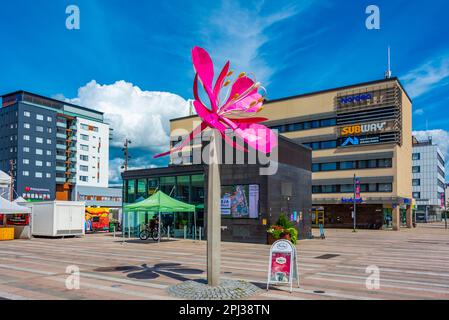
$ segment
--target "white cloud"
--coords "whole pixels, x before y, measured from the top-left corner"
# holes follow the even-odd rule
[[[404,76],[402,78],[408,91],[412,97],[417,97],[429,91],[441,86],[449,84],[443,80],[449,80],[449,56],[441,56],[431,60],[427,62],[415,69],[410,71]]]
[[[435,130],[430,130],[414,131],[413,134],[419,140],[426,140],[428,137],[432,137],[432,140],[434,144],[438,145],[441,151],[445,156],[446,159],[449,159],[449,132],[441,129],[433,129]],[[449,164],[449,160],[445,162]]]
[[[121,181],[121,174],[122,170],[121,167],[124,163],[124,159],[118,157],[109,161],[109,180],[111,184],[117,183]],[[151,163],[151,157],[139,157],[135,159],[130,159],[129,163],[128,170],[133,170],[151,168],[156,168],[157,166]]]
[[[78,96],[72,99],[65,99],[69,102],[98,110],[105,113],[105,119],[111,126],[114,129],[113,134],[112,146],[122,146],[125,138],[131,139],[133,147],[146,148],[150,150],[157,151],[166,150],[169,146],[169,141],[170,119],[188,115],[188,101],[177,95],[169,92],[146,91],[142,90],[133,84],[122,80],[111,84],[102,85],[93,80],[78,90]]]
[[[421,107],[420,109],[416,109],[414,112],[414,114],[420,116],[424,114],[424,111]]]
[[[309,1],[303,1],[301,5],[282,7],[268,15],[262,15],[263,2],[245,9],[240,2],[234,1],[223,1],[220,7],[212,11],[208,16],[210,19],[204,22],[204,28],[200,31],[206,42],[205,49],[210,52],[214,60],[223,64],[227,60],[231,60],[231,68],[239,72],[244,71],[248,73],[254,73],[259,81],[266,85],[276,70],[274,65],[269,65],[264,56],[260,51],[261,47],[271,39],[267,34],[267,29],[272,26],[284,20],[296,15],[310,5]]]

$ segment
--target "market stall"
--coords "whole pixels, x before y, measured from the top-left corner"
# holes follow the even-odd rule
[[[30,219],[31,209],[17,204],[0,197],[0,240],[9,240],[25,238],[27,239],[31,238]]]
[[[158,213],[159,217],[158,221],[161,222],[161,214],[164,213],[189,212],[193,213],[194,217],[194,224],[196,230],[196,224],[195,205],[188,204],[170,197],[162,191],[158,191],[148,198],[142,201],[135,203],[127,205],[124,208],[125,215],[129,218],[129,213],[148,212],[153,212]]]
[[[109,212],[109,208],[96,208],[86,207],[85,211],[86,227],[86,232],[109,231],[110,227],[109,225],[110,221]]]

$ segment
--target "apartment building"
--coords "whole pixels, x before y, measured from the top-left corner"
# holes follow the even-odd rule
[[[16,91],[2,96],[2,107],[0,111],[0,170],[9,171],[11,159],[14,164],[15,189],[18,195],[26,199],[39,200],[70,200],[77,184],[104,187],[108,187],[109,139],[109,125],[104,122],[103,113],[95,110],[24,91]]]
[[[426,222],[441,221],[444,208],[445,190],[446,186],[445,181],[445,158],[438,146],[433,143],[431,136],[424,140],[419,140],[413,136],[413,152],[412,156],[413,166],[412,165],[413,178],[412,182],[413,188],[413,197],[416,202],[416,216],[417,222]]]

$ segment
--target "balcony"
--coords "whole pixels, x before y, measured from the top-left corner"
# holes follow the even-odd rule
[[[56,171],[61,172],[65,172],[66,171],[66,167],[60,166],[56,166],[55,169],[56,167]]]
[[[56,137],[60,139],[65,139],[63,140],[67,139],[67,135],[64,133],[56,133]]]
[[[56,155],[56,159],[58,160],[65,161],[67,159],[65,155]]]
[[[66,145],[62,144],[56,144],[56,147],[57,149],[66,150]]]
[[[56,177],[56,183],[62,184],[66,182],[66,179],[61,177]]]
[[[57,121],[57,124],[56,122],[57,127],[63,128],[67,128],[67,124],[63,122]]]

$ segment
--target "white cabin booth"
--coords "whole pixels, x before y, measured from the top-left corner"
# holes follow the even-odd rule
[[[32,236],[53,237],[76,236],[84,236],[85,232],[85,202],[67,201],[45,201],[41,202],[34,202],[32,205]]]

